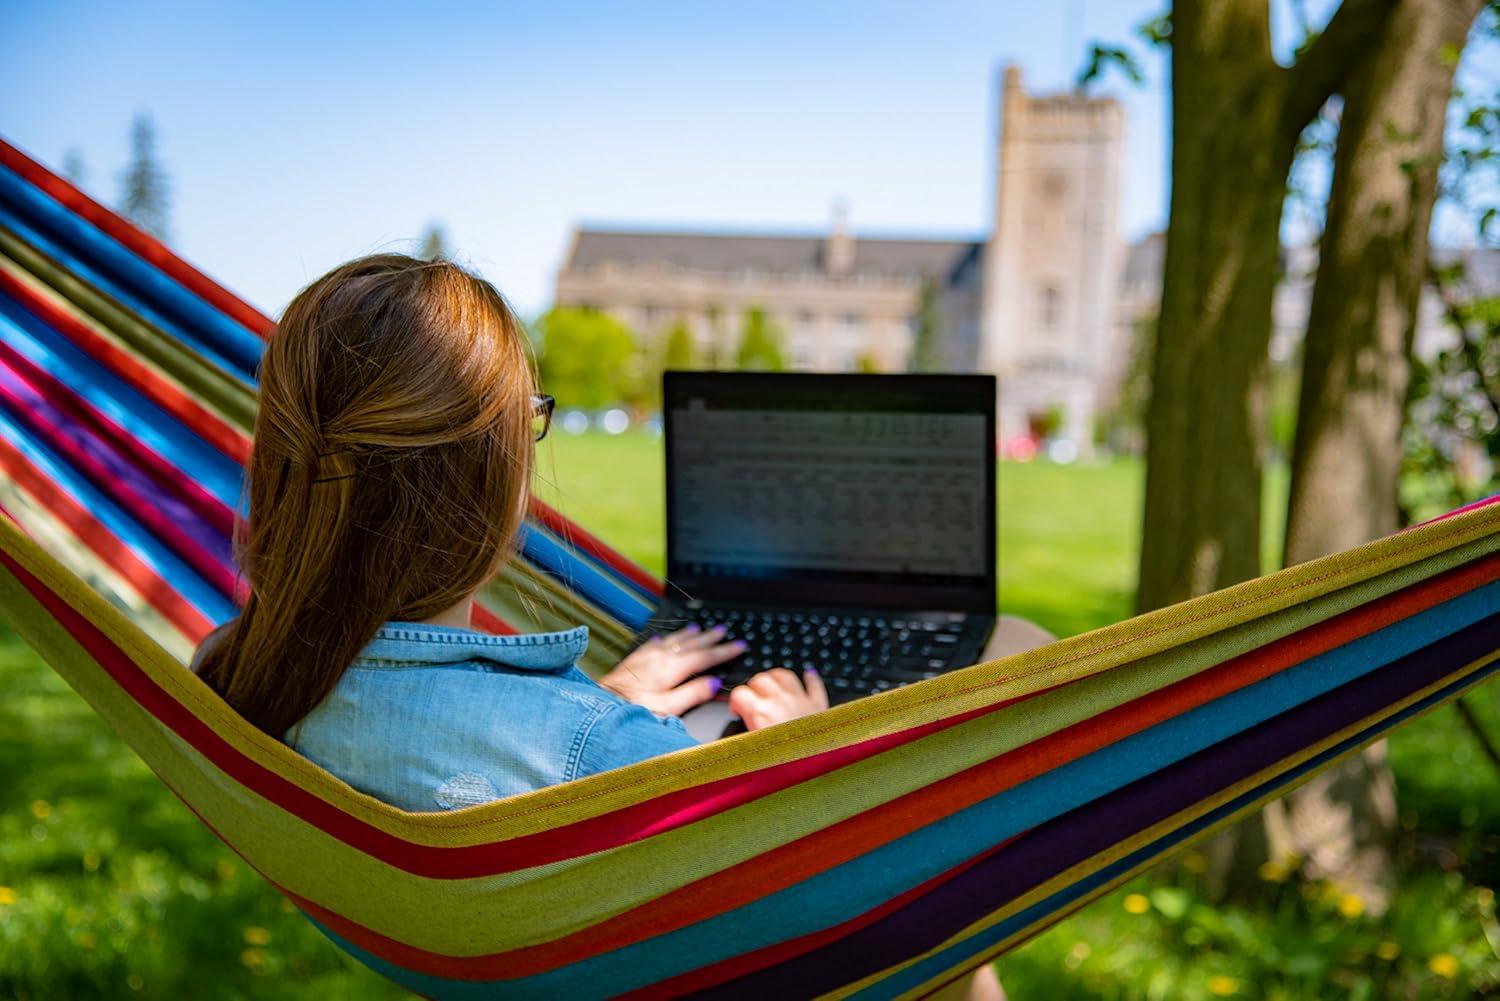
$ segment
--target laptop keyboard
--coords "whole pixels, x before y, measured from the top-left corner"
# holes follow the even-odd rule
[[[721,624],[727,631],[727,639],[742,639],[749,647],[744,655],[709,672],[723,679],[726,691],[761,671],[782,667],[797,671],[815,669],[823,679],[833,704],[933,677],[972,658],[964,641],[964,616],[920,616],[849,614],[713,607],[686,610],[670,622],[652,622],[647,634],[664,634],[693,623],[705,629]]]

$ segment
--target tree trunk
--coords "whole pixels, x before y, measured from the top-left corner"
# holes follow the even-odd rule
[[[1279,271],[1279,228],[1286,181],[1298,136],[1375,37],[1395,0],[1346,0],[1301,60],[1288,70],[1272,59],[1267,0],[1178,0],[1172,14],[1172,192],[1163,288],[1147,423],[1147,476],[1138,602],[1141,612],[1258,576],[1265,382],[1273,294]]]
[[[1289,170],[1300,133],[1378,38],[1396,0],[1344,0],[1325,28],[1292,68],[1279,67],[1271,53],[1268,0],[1177,0],[1172,11],[1172,191],[1163,287],[1147,419],[1147,472],[1137,605],[1142,612],[1258,576],[1266,382],[1273,292],[1279,275],[1279,227]],[[1210,874],[1227,891],[1253,884],[1258,861],[1266,857],[1265,828],[1254,819],[1231,830],[1208,848],[1220,860]]]
[[[1287,566],[1352,547],[1397,530],[1401,432],[1419,299],[1427,269],[1429,229],[1444,146],[1444,127],[1455,67],[1451,53],[1460,50],[1484,0],[1402,0],[1370,58],[1359,66],[1346,84],[1332,182],[1305,347],[1284,556]],[[1379,745],[1315,779],[1266,811],[1269,852],[1305,858],[1310,876],[1340,880],[1380,910],[1388,898],[1396,817],[1393,781]]]

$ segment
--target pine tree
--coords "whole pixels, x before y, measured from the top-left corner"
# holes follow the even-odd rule
[[[165,172],[156,159],[156,139],[154,123],[148,114],[138,114],[133,120],[130,134],[131,160],[123,176],[123,191],[120,211],[140,227],[165,242],[169,235],[168,216],[168,180]]]
[[[417,256],[424,260],[446,260],[451,259],[451,252],[449,247],[445,230],[441,223],[433,222],[428,225],[420,239],[419,250]]]
[[[87,177],[87,169],[81,151],[76,147],[69,147],[64,153],[62,163],[62,170],[64,177],[76,187],[83,188]]]

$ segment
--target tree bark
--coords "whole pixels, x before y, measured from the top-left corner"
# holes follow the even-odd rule
[[[1273,294],[1279,271],[1279,227],[1287,177],[1299,134],[1377,35],[1396,0],[1346,0],[1298,64],[1284,69],[1272,59],[1267,0],[1177,0],[1172,15],[1172,192],[1162,299],[1147,420],[1147,477],[1137,605],[1141,612],[1258,576],[1267,358]]]
[[[1444,145],[1444,127],[1455,67],[1443,50],[1460,50],[1484,0],[1402,0],[1370,61],[1358,68],[1346,85],[1325,228],[1306,337],[1288,512],[1285,560],[1288,566],[1352,547],[1398,529],[1397,484],[1401,456],[1399,443],[1420,294],[1427,273],[1430,225]]]
[[[1341,89],[1344,99],[1326,221],[1305,346],[1284,555],[1287,566],[1348,549],[1399,528],[1398,488],[1401,435],[1420,295],[1428,268],[1428,236],[1443,150],[1446,114],[1455,68],[1451,52],[1461,49],[1484,0],[1404,0],[1394,12],[1370,58],[1359,65]],[[1378,910],[1388,901],[1396,823],[1394,783],[1379,745],[1318,777],[1265,812],[1270,854],[1303,858],[1310,876],[1343,882]]]

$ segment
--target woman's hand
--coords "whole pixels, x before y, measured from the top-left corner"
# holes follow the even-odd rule
[[[805,671],[800,679],[790,669],[778,668],[757,674],[746,683],[733,689],[729,699],[729,709],[741,718],[747,730],[751,731],[826,709],[829,705],[827,691],[819,675],[813,671]]]
[[[721,683],[717,677],[693,677],[711,668],[742,655],[746,645],[740,641],[724,643],[725,630],[720,626],[703,632],[693,625],[664,637],[654,637],[631,653],[598,682],[623,698],[661,714],[680,715],[710,699],[720,691]]]

